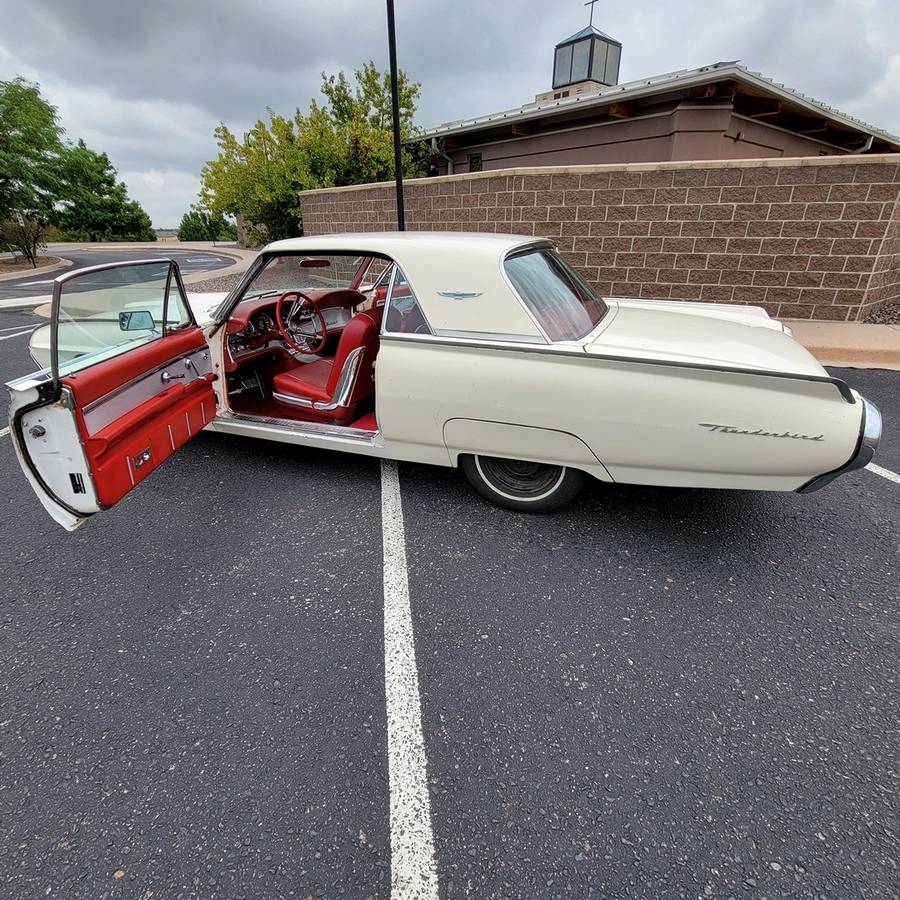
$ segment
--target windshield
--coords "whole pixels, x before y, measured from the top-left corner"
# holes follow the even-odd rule
[[[346,255],[303,255],[291,254],[271,257],[255,276],[244,292],[241,299],[245,300],[268,294],[280,294],[291,291],[350,288],[364,260],[362,256]]]
[[[551,341],[577,340],[583,338],[595,328],[607,310],[607,306],[592,290],[581,277],[554,249],[540,249],[527,251],[512,255],[505,260],[504,267],[510,282]]]

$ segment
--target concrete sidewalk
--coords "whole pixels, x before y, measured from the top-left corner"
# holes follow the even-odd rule
[[[900,325],[885,325],[807,320],[785,320],[793,331],[795,339],[810,351],[822,365],[838,367],[861,368],[876,368],[900,371]]]

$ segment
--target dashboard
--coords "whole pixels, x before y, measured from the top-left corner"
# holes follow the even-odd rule
[[[275,319],[274,304],[269,307],[258,310],[242,318],[239,322],[229,321],[227,329],[227,347],[231,364],[226,366],[229,370],[236,368],[239,364],[268,352],[271,341],[280,341],[280,334]],[[239,326],[236,331],[234,326]]]
[[[232,371],[247,361],[263,356],[271,351],[273,346],[282,347],[283,343],[277,324],[275,310],[277,296],[269,296],[242,301],[234,309],[226,327],[228,355],[231,359],[226,361],[226,370]],[[364,295],[352,290],[341,289],[335,290],[307,291],[308,295],[316,304],[324,317],[329,334],[339,334],[354,315],[354,307],[365,299]],[[309,334],[315,334],[315,322],[309,322]]]

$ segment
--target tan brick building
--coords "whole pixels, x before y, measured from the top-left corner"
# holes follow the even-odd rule
[[[900,157],[859,155],[789,159],[656,163],[513,169],[415,180],[406,183],[406,217],[410,230],[456,230],[518,233],[552,238],[602,295],[686,299],[759,304],[777,316],[858,321],[885,302],[900,299]],[[303,192],[301,198],[305,234],[394,229],[396,209],[392,183]]]

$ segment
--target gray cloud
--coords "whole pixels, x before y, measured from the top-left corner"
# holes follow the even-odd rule
[[[322,70],[352,69],[370,58],[386,66],[385,6],[378,0],[333,0],[329,4],[278,0],[195,2],[116,0],[45,0],[40,5],[0,0],[0,79],[20,73],[41,83],[72,138],[80,137],[109,154],[134,195],[148,209],[156,225],[173,225],[195,197],[202,163],[216,154],[212,131],[219,120],[241,132],[269,107],[288,114],[317,95]],[[741,59],[746,66],[896,133],[900,130],[900,27],[895,0],[720,0],[716,2],[649,0],[641,4],[597,5],[596,24],[623,42],[623,81],[727,59]],[[587,23],[582,1],[521,0],[516,4],[396,0],[400,62],[423,87],[418,120],[423,126],[520,105],[548,86],[553,45]]]

